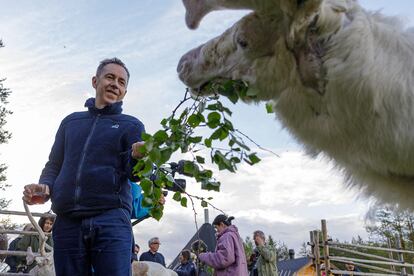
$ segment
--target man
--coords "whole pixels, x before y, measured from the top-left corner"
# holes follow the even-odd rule
[[[253,238],[256,246],[257,258],[256,264],[257,272],[257,276],[273,276],[278,275],[276,264],[276,253],[274,249],[265,243],[265,236],[264,231],[258,230],[253,233]]]
[[[136,261],[138,261],[138,255],[140,250],[140,246],[138,244],[134,243],[133,247],[132,251],[133,249],[132,253],[131,262]]]
[[[196,268],[194,263],[192,262],[191,258],[191,254],[190,250],[185,249],[180,253],[179,257],[180,265],[173,270],[179,275],[177,276],[196,276]]]
[[[91,83],[96,92],[96,97],[88,99],[85,104],[89,111],[72,113],[63,120],[58,130],[48,161],[43,170],[38,184],[25,185],[23,198],[28,204],[43,203],[51,198],[53,210],[57,215],[53,230],[54,250],[54,261],[57,276],[65,275],[76,276],[90,275],[93,270],[96,275],[130,275],[132,232],[130,220],[131,216],[131,189],[128,179],[135,180],[132,176],[132,169],[138,158],[143,158],[140,149],[143,145],[140,134],[144,132],[144,125],[136,118],[122,114],[122,101],[126,93],[130,75],[128,69],[121,60],[115,58],[102,60]]]
[[[345,266],[346,270],[349,271],[348,274],[344,274],[343,276],[352,276],[355,274],[352,272],[362,272],[354,265],[356,264],[352,261],[351,261],[345,264]]]
[[[156,262],[164,266],[165,268],[165,261],[164,256],[160,253],[158,251],[160,245],[160,241],[158,237],[153,237],[148,241],[149,251],[142,253],[139,259],[139,261],[145,261]]]

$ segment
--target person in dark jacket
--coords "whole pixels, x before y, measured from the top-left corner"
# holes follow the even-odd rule
[[[35,235],[25,235],[17,242],[16,249],[18,251],[27,251],[28,247],[31,247],[32,252],[39,252],[40,248],[40,243],[39,236]],[[52,229],[55,218],[51,216],[52,217],[41,217],[38,222],[40,227],[44,233],[51,233]],[[36,261],[32,262],[29,266],[26,262],[26,257],[18,257],[18,262],[20,267],[24,267],[23,272],[28,272],[32,269],[37,265]],[[53,247],[53,241],[51,236],[48,236],[46,243],[52,247]],[[46,252],[49,252],[51,250],[46,249]]]
[[[132,174],[132,168],[142,156],[140,149],[144,144],[141,140],[141,135],[144,131],[144,125],[136,118],[122,113],[122,101],[126,93],[130,75],[128,69],[121,60],[115,58],[104,60],[100,63],[92,80],[92,85],[96,92],[96,97],[88,99],[85,104],[89,111],[72,113],[63,120],[57,132],[51,152],[39,180],[39,184],[32,184],[24,186],[23,199],[29,204],[43,203],[51,198],[53,210],[57,215],[53,230],[54,250],[54,261],[57,276],[64,275],[78,276],[89,275],[92,269],[97,275],[129,275],[131,271],[131,247],[132,243],[131,214],[131,186],[127,180],[136,181]]]
[[[142,253],[139,259],[139,261],[145,261],[156,262],[164,266],[165,267],[166,265],[164,256],[160,253],[158,251],[160,245],[160,241],[158,237],[153,237],[148,241],[149,251]]]
[[[18,272],[18,269],[21,262],[19,257],[17,256],[12,255],[8,255],[5,260],[4,262],[9,265],[9,269],[7,272],[15,273]],[[19,242],[24,236],[25,235],[20,235],[14,239],[10,244],[8,248],[8,251],[17,251],[17,246]],[[23,231],[32,231],[34,226],[30,223],[24,226]]]
[[[349,262],[345,264],[345,268],[348,272],[347,274],[343,274],[343,276],[352,276],[355,274],[352,272],[361,272],[358,267],[356,267],[354,262],[352,261]]]
[[[183,250],[180,254],[179,258],[180,262],[180,264],[174,270],[178,275],[179,276],[196,276],[196,267],[194,263],[192,262],[191,257],[191,252],[188,250]]]

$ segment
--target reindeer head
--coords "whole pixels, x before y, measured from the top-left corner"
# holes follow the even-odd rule
[[[249,83],[250,95],[255,95],[258,100],[277,100],[282,92],[291,87],[301,88],[301,84],[319,85],[315,68],[321,64],[312,64],[318,62],[306,49],[306,33],[321,11],[322,0],[304,0],[300,1],[286,0],[182,0],[187,10],[186,21],[189,28],[196,28],[204,15],[211,11],[226,8],[236,9],[245,8],[255,10],[241,19],[221,35],[201,45],[185,54],[179,62],[177,69],[180,79],[191,88],[193,94],[202,95],[209,92],[203,90],[203,86],[209,82],[221,79],[241,80]],[[300,75],[299,65],[305,76]],[[336,27],[330,23],[327,25]],[[342,2],[347,0],[336,0]]]

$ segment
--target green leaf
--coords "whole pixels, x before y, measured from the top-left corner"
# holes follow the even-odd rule
[[[145,166],[143,170],[141,171],[140,175],[147,175],[152,172],[153,168],[153,164],[149,158],[148,157],[145,161]]]
[[[201,206],[205,208],[208,207],[208,203],[206,201],[202,200],[201,202]]]
[[[203,181],[201,186],[202,189],[206,190],[211,191],[211,190],[219,192],[220,190],[220,182],[210,181]]]
[[[210,110],[218,110],[218,104],[212,104],[208,105],[205,109]]]
[[[208,138],[204,140],[204,143],[206,147],[211,148],[212,144],[212,139],[211,139]]]
[[[207,125],[211,128],[213,129],[217,127],[220,123],[221,115],[217,112],[214,111],[214,112],[209,113],[207,117]]]
[[[190,115],[187,121],[187,122],[190,126],[194,128],[198,126],[201,122],[200,118],[197,114],[194,114]]]
[[[187,207],[187,199],[188,198],[185,197],[181,198],[181,203],[180,201],[181,205],[181,206],[186,207]]]
[[[198,174],[199,171],[198,166],[191,161],[184,161],[183,174],[187,176],[193,177],[194,175]]]
[[[168,138],[168,134],[164,130],[160,130],[156,132],[153,137],[155,141],[159,144],[161,144],[165,142]]]
[[[141,187],[143,191],[146,195],[151,195],[153,192],[153,185],[152,181],[151,181],[147,178],[145,178],[141,180],[139,184]]]
[[[174,196],[173,194],[173,199],[176,201],[181,201],[181,193],[177,191],[178,192],[175,192]]]
[[[197,136],[193,137],[189,137],[188,140],[190,143],[196,144],[201,142],[203,137],[201,136]]]
[[[162,218],[163,214],[163,207],[161,206],[157,206],[153,208],[150,211],[150,215],[155,219],[158,221]]]
[[[153,205],[153,201],[150,197],[144,196],[144,198],[142,202],[142,206],[145,207],[151,207]]]
[[[161,154],[159,149],[158,148],[154,148],[150,151],[149,156],[152,162],[156,164],[157,166],[161,165],[160,160],[161,158]]]
[[[142,141],[146,141],[152,137],[150,134],[146,133],[141,133],[141,137]]]
[[[166,127],[166,126],[168,122],[168,120],[164,118],[165,119],[161,119],[163,120],[159,123],[164,127]]]
[[[205,158],[204,158],[200,156],[196,156],[196,161],[200,164],[204,164],[205,162]]]
[[[163,164],[167,162],[170,158],[172,154],[173,151],[174,150],[169,147],[165,147],[165,148],[160,149],[160,156],[161,154],[160,160],[160,164]]]
[[[218,129],[212,133],[212,134],[209,138],[209,139],[214,140],[215,140],[219,139],[222,135],[222,128],[220,128]]]
[[[274,113],[273,106],[271,103],[266,103],[266,109],[267,113]]]
[[[258,157],[257,157],[256,153],[251,153],[253,154],[248,155],[248,157],[252,164],[253,165],[261,161],[262,160]]]

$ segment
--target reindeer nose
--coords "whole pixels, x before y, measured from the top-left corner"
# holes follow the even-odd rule
[[[177,73],[179,74],[180,78],[185,74],[186,74],[191,66],[197,59],[200,53],[201,49],[203,45],[200,45],[200,46],[191,50],[181,57],[177,67]]]

